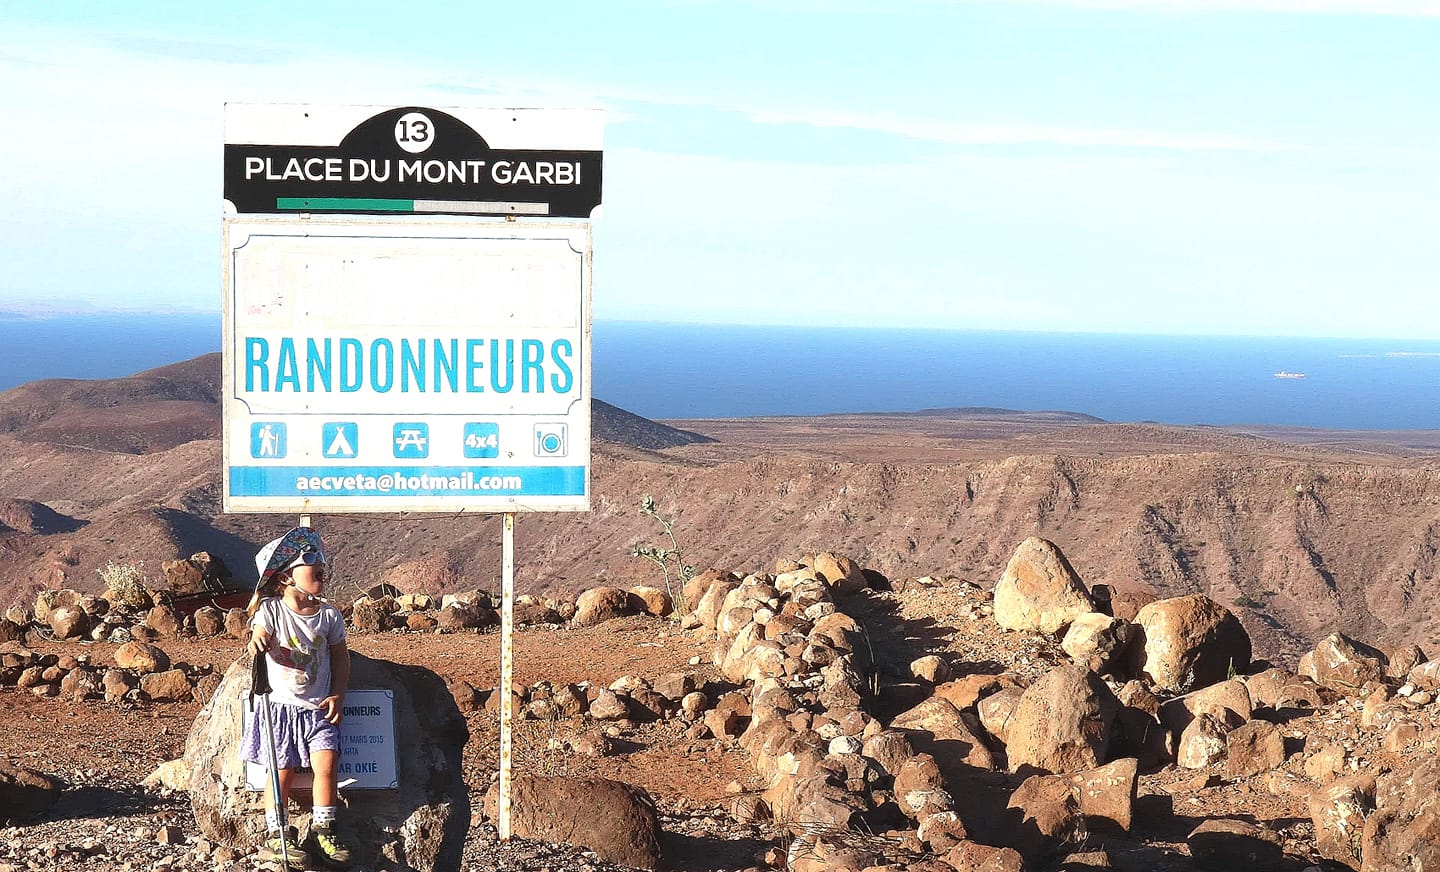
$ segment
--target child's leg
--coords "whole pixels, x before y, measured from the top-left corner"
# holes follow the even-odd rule
[[[336,818],[338,795],[337,781],[339,751],[332,748],[319,748],[311,746],[311,762],[314,775],[312,791],[314,806],[312,814],[310,835],[306,841],[316,855],[332,866],[348,866],[351,859],[351,851],[337,829]],[[327,744],[339,745],[333,737]]]
[[[338,770],[338,752],[328,750],[311,750],[311,760],[313,776],[312,787],[313,804],[317,807],[332,807],[336,805],[338,796],[337,784]]]
[[[265,804],[267,815],[267,821],[271,829],[278,829],[280,825],[281,809],[276,805],[274,791],[267,789],[265,793]],[[291,790],[295,769],[282,769],[278,770],[279,795],[288,799]]]

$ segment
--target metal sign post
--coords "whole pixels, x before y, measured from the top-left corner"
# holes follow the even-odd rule
[[[298,513],[307,527],[310,512],[455,512],[504,514],[501,663],[500,839],[511,838],[514,520],[519,511],[588,511],[590,506],[592,219],[601,202],[603,115],[593,110],[227,104],[225,111],[223,253],[223,507],[226,512]]]
[[[502,558],[503,567],[501,623],[501,663],[499,688],[497,692],[501,693],[500,778],[498,817],[499,839],[507,843],[511,836],[511,799],[514,702],[511,690],[513,667],[513,630],[514,608],[513,575],[514,554],[513,549],[514,513],[505,513],[503,517]]]

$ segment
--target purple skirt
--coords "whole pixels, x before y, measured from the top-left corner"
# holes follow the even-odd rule
[[[311,752],[325,750],[340,751],[339,727],[327,721],[321,710],[276,703],[269,703],[273,727],[277,766],[282,769],[311,768]],[[270,762],[265,742],[264,700],[256,697],[240,747],[241,759],[268,767]]]

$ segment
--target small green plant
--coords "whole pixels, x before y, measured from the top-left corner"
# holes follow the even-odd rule
[[[119,563],[109,561],[97,571],[109,593],[108,598],[112,604],[126,611],[139,611],[150,607],[150,596],[146,588],[147,579],[143,573],[143,564]]]
[[[1246,595],[1242,595],[1232,600],[1233,604],[1238,607],[1251,608],[1261,607],[1263,604]]]
[[[683,562],[683,553],[673,533],[673,520],[665,518],[659,512],[653,496],[646,495],[642,501],[641,514],[656,519],[669,541],[671,547],[667,548],[638,544],[632,548],[631,556],[647,559],[658,565],[663,574],[666,591],[675,607],[677,615],[680,610],[680,604],[672,587],[672,574],[682,585],[694,577],[694,567]]]

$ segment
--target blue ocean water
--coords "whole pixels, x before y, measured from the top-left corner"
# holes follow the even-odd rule
[[[0,391],[34,380],[54,378],[107,378],[120,377],[220,350],[221,334],[221,314],[173,314],[137,313],[22,317],[0,313]]]
[[[971,331],[716,326],[601,321],[594,326],[594,396],[652,419],[800,415],[973,406],[1082,412],[1113,421],[1154,421],[1177,424],[1271,424],[1358,429],[1440,429],[1440,341],[1142,336]],[[118,377],[220,349],[219,315],[78,315],[31,320],[0,317],[0,391],[34,379]],[[1305,379],[1276,379],[1276,371],[1304,372]]]

